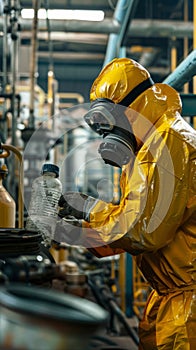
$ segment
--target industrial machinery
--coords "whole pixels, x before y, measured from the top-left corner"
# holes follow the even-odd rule
[[[84,250],[77,248],[71,248],[68,260],[60,263],[51,262],[48,258],[40,254],[36,254],[27,257],[23,256],[19,256],[15,258],[10,258],[0,263],[1,277],[1,285],[11,286],[15,283],[25,286],[46,286],[51,290],[56,290],[67,295],[79,297],[84,300],[88,300],[97,304],[107,313],[107,321],[102,332],[91,337],[89,350],[94,349],[105,349],[105,346],[111,345],[113,350],[120,349],[120,338],[123,336],[126,340],[127,347],[121,346],[121,350],[127,349],[131,349],[135,350],[138,344],[137,323],[129,320],[121,309],[119,299],[120,297],[118,287],[115,293],[112,287],[118,283],[112,276],[111,271],[111,259],[104,259],[100,261]]]

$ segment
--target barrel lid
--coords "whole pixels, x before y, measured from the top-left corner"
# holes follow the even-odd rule
[[[58,291],[58,292],[39,287],[20,284],[8,285],[8,286],[0,288],[0,305],[6,307],[15,311],[25,313],[29,315],[36,316],[40,319],[41,318],[53,320],[78,324],[87,324],[97,326],[106,324],[108,314],[104,309],[95,303],[85,299]]]
[[[51,172],[56,174],[56,177],[59,177],[59,167],[57,165],[49,163],[44,163],[46,164],[43,164],[41,172],[41,174],[43,174],[47,172]]]

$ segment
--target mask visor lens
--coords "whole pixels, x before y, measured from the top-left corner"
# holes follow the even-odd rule
[[[101,135],[103,133],[108,131],[108,132],[112,130],[115,124],[115,120],[111,113],[103,106],[97,106],[88,111],[87,113],[84,117],[85,121],[92,129],[92,130]]]

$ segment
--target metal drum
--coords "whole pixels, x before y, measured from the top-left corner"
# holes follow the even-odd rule
[[[42,264],[43,266],[44,261],[48,261],[52,263],[55,263],[54,259],[47,248],[42,244],[41,245],[42,238],[40,233],[33,231],[29,231],[25,229],[8,228],[0,229],[0,284],[4,284],[8,278],[10,283],[12,281],[32,283],[42,285],[46,283],[46,281],[49,286],[51,283],[47,276],[44,280],[44,274],[42,277],[40,268],[38,281],[34,275],[33,281],[30,275],[30,271],[35,271],[35,265],[38,271],[38,264]],[[9,273],[5,275],[5,269]],[[9,263],[9,266],[6,265]]]
[[[33,350],[37,349],[42,350],[88,350],[91,337],[101,331],[106,324],[107,320],[107,312],[95,303],[78,297],[34,286],[30,286],[19,284],[17,285],[9,285],[0,289],[0,348],[4,350]]]
[[[41,252],[41,234],[37,232],[33,231],[27,231],[26,229],[8,228],[0,228],[0,259],[4,259],[10,257],[17,257],[21,255],[35,255]]]

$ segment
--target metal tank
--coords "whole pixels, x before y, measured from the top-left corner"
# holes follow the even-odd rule
[[[11,195],[10,195],[6,189],[3,184],[3,180],[6,176],[8,174],[8,170],[6,165],[4,164],[0,165],[0,228],[13,228],[15,227],[15,223],[16,207],[15,202]]]

